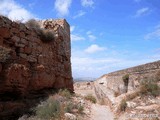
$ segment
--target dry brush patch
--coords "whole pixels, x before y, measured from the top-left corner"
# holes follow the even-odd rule
[[[55,40],[55,38],[54,31],[52,30],[45,29],[41,28],[37,21],[33,19],[30,20],[25,23],[25,24],[27,27],[32,29],[35,30],[40,37],[40,39],[44,42],[49,42]]]
[[[37,107],[33,108],[34,114],[35,112],[34,116],[31,116],[24,120],[64,120],[66,119],[65,116],[66,113],[70,113],[78,117],[83,116],[84,106],[79,103],[78,101],[74,101],[73,99],[73,95],[66,89],[62,90],[62,88],[59,92],[51,96],[45,101],[41,102]]]

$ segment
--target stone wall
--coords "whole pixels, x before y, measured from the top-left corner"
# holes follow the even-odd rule
[[[160,61],[156,61],[156,62],[146,64],[130,68],[114,72],[104,75],[98,79],[94,82],[95,88],[96,93],[99,98],[105,98],[110,102],[114,103],[114,96],[115,92],[119,93],[120,94],[125,93],[125,89],[124,84],[122,77],[127,74],[129,74],[129,81],[128,88],[128,92],[131,92],[135,90],[139,87],[140,81],[144,79],[144,78],[156,76],[155,75],[159,70],[160,72]]]
[[[41,27],[45,29],[50,29],[54,34],[54,40],[47,42],[43,42],[46,40],[42,40],[35,30],[27,27],[23,24],[14,22],[5,17],[0,16],[0,58],[0,91],[1,100],[5,96],[11,97],[11,95],[14,95],[22,97],[26,97],[30,94],[36,91],[53,88],[57,89],[62,88],[67,88],[73,91],[73,83],[71,69],[71,64],[70,59],[71,55],[70,38],[70,28],[68,24],[65,19],[52,20],[47,20],[39,21],[39,24],[41,24]],[[0,106],[0,113],[1,111],[1,104]]]

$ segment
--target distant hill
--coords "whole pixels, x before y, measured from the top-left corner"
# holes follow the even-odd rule
[[[95,81],[97,79],[95,78],[87,77],[83,77],[81,78],[73,78],[74,83],[75,82],[88,81]]]

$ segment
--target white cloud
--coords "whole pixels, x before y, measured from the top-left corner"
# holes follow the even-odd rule
[[[56,11],[57,11],[59,16],[64,16],[69,14],[69,7],[71,6],[72,0],[56,0],[55,3],[54,8],[55,6]]]
[[[93,35],[91,31],[88,31],[87,34],[90,41],[94,41],[98,38],[94,35]]]
[[[120,61],[122,60],[111,58],[104,58],[106,57],[98,58],[94,58],[86,56],[84,57],[80,56],[76,56],[72,55],[71,62],[72,62],[72,66],[73,76],[76,77],[100,77],[102,75],[107,73],[107,70],[112,70],[109,68],[114,68],[115,64],[122,62]]]
[[[91,41],[95,41],[96,40],[96,36],[92,35],[88,35],[88,36]]]
[[[70,29],[71,32],[73,32],[75,28],[75,26],[71,26]]]
[[[149,33],[144,36],[144,39],[148,40],[151,39],[160,39],[160,28],[158,28],[154,31]]]
[[[147,14],[151,12],[151,10],[147,7],[143,7],[145,8],[142,8],[136,11],[136,15],[135,13],[134,17],[140,17]]]
[[[94,44],[90,46],[86,49],[85,50],[86,53],[94,53],[99,51],[103,51],[107,48],[103,47],[101,47],[95,44]]]
[[[22,20],[20,21],[24,22],[32,18],[34,18],[34,15],[20,5],[13,0],[0,0],[0,14],[4,15],[11,19],[12,20]]]
[[[76,14],[73,18],[75,19],[82,16],[86,14],[87,13],[81,10],[79,12],[78,10],[77,16]]]
[[[85,40],[85,38],[79,35],[75,34],[71,34],[71,41],[78,41]]]
[[[94,4],[93,0],[81,0],[81,3],[83,7],[92,7]]]

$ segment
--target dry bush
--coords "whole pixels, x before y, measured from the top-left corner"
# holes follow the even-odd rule
[[[126,86],[128,86],[129,78],[129,74],[127,74],[122,77],[122,78],[125,85]]]
[[[60,95],[68,99],[70,99],[72,96],[69,90],[65,89],[60,89],[58,93]]]
[[[143,95],[150,95],[155,96],[155,97],[160,95],[160,88],[156,82],[153,80],[148,78],[143,80],[142,80],[140,84],[140,94]]]
[[[120,104],[119,107],[120,112],[121,111],[125,111],[127,107],[127,104],[125,99],[123,99]]]
[[[40,29],[40,25],[38,23],[35,19],[31,19],[29,20],[24,24],[29,28],[34,29],[36,29],[34,30]]]
[[[156,73],[155,77],[155,81],[158,82],[160,81],[160,70]]]
[[[39,105],[35,108],[36,117],[40,118],[41,119],[50,119],[54,117],[55,118],[60,118],[60,113],[61,109],[60,111],[61,106],[60,108],[60,102],[57,100],[56,100],[49,98],[47,101]]]
[[[10,49],[0,46],[0,62],[6,62],[6,60],[10,58],[10,55],[9,55],[11,51]]]
[[[84,97],[86,100],[92,101],[90,102],[95,103],[97,102],[95,97],[93,95],[89,94]]]
[[[49,42],[54,40],[55,38],[53,31],[40,28],[40,26],[36,20],[32,19],[30,20],[25,23],[27,27],[35,30],[40,37],[40,39],[44,42]]]
[[[43,29],[42,28],[39,32],[40,37],[43,42],[49,42],[55,39],[53,31]]]

